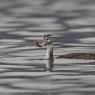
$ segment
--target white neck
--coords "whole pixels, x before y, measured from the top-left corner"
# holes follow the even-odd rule
[[[47,45],[46,58],[48,59],[49,58],[53,58],[53,44],[49,44],[51,45]]]

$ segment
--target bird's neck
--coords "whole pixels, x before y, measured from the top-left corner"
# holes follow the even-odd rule
[[[53,58],[53,44],[49,44],[51,45],[47,45],[46,58],[46,59]]]

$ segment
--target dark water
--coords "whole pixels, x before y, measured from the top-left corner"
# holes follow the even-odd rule
[[[95,2],[92,0],[38,0],[12,0],[14,1],[8,0],[0,0],[0,95],[95,95],[95,61],[93,60],[83,60],[77,59],[79,60],[71,59],[59,59],[55,58],[54,63],[54,72],[45,72],[45,64],[46,60],[44,59],[46,50],[45,48],[38,48],[33,44],[33,40],[38,39],[47,33],[51,33],[54,37],[54,57],[58,56],[62,54],[74,52],[95,52],[95,17],[94,19],[95,13],[94,14],[95,8]]]

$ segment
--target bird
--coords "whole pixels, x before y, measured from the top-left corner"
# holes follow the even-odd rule
[[[50,70],[48,71],[53,71],[54,58],[53,51],[53,38],[51,34],[47,34],[43,36],[42,40],[38,40],[35,42],[37,47],[46,47],[47,48],[46,53],[46,57],[45,57],[48,61],[46,64],[46,69]]]

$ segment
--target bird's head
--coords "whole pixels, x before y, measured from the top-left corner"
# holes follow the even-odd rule
[[[46,34],[48,35],[44,35],[43,44],[43,46],[46,46],[52,44],[53,40],[53,38],[51,34]]]

